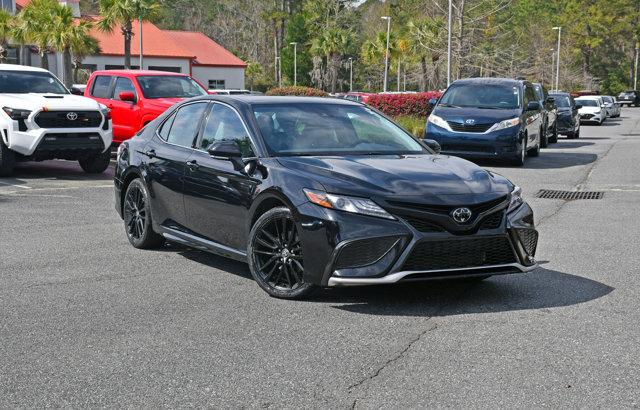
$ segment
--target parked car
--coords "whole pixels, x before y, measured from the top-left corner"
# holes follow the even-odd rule
[[[580,105],[579,112],[581,123],[594,123],[601,126],[605,121],[607,116],[606,113],[606,108],[601,97],[597,96],[584,96],[575,99],[576,103]]]
[[[640,106],[640,92],[634,90],[625,91],[620,93],[617,98],[619,102],[623,105],[625,104],[629,106],[633,105],[637,107]]]
[[[615,97],[604,95],[600,95],[604,103],[607,117],[612,118],[616,118],[620,116],[621,110],[620,105],[615,99]]]
[[[371,93],[355,92],[350,92],[340,95],[338,98],[346,99],[352,101],[361,102],[367,104],[371,95],[373,95]]]
[[[541,147],[547,147],[548,143],[556,143],[558,136],[556,123],[558,114],[557,109],[554,103],[553,97],[550,97],[546,88],[541,83],[534,83],[533,85],[536,96],[543,108],[543,134],[541,137]]]
[[[180,103],[149,124],[139,135],[119,146],[115,174],[116,209],[123,219],[127,238],[135,248],[153,248],[169,240],[247,262],[257,283],[273,297],[301,298],[318,286],[366,285],[464,276],[481,279],[491,275],[527,271],[535,267],[536,232],[531,208],[522,200],[520,189],[507,179],[459,158],[438,155],[391,121],[366,106],[347,100],[301,97],[207,96]]]
[[[107,107],[87,98],[70,94],[69,90],[50,72],[43,69],[18,65],[0,64],[0,146],[0,176],[11,176],[16,161],[39,161],[53,159],[77,160],[84,171],[88,173],[101,173],[109,166],[110,160],[109,148],[112,140],[112,131],[109,111]]]
[[[185,74],[157,71],[135,70],[106,70],[94,72],[89,79],[85,92],[85,96],[91,98],[108,107],[111,111],[113,126],[113,142],[117,144],[135,135],[139,130],[174,104],[188,98],[207,94],[206,89],[195,79]]]
[[[554,98],[554,102],[558,110],[557,129],[557,133],[566,135],[568,139],[580,138],[580,120],[579,109],[581,106],[577,104],[573,97],[569,93],[561,92],[554,92],[549,95]]]
[[[524,164],[527,153],[532,156],[539,155],[543,130],[543,106],[537,99],[532,83],[522,80],[489,78],[474,78],[454,81],[438,101],[432,100],[430,104],[435,104],[432,113],[428,116],[425,137],[436,141],[441,145],[443,153],[474,159],[507,159],[518,165]]]

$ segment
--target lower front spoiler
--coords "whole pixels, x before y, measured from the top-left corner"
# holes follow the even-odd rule
[[[381,277],[376,278],[330,277],[327,285],[331,287],[346,286],[355,286],[376,285],[391,284],[403,281],[420,281],[442,279],[448,279],[494,275],[498,275],[529,272],[537,268],[539,264],[535,263],[530,266],[526,266],[516,263],[511,264],[464,268],[423,271],[403,271],[394,273]]]

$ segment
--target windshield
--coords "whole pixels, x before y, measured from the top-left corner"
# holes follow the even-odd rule
[[[591,99],[579,99],[575,101],[584,107],[599,107],[599,105],[598,101]]]
[[[0,70],[0,93],[22,94],[31,93],[46,94],[44,93],[59,94],[69,94],[68,90],[53,75],[48,72],[24,71],[10,71]]]
[[[541,85],[533,85],[534,90],[536,95],[536,97],[539,101],[543,101],[544,99],[544,93]]]
[[[520,95],[519,86],[512,85],[465,83],[463,84],[454,84],[448,89],[440,100],[439,105],[457,107],[468,107],[498,109],[516,109],[520,107]]]
[[[607,102],[612,103],[613,101],[612,97],[608,96],[603,96],[602,98],[604,102]]]
[[[568,96],[556,95],[551,95],[554,99],[555,105],[560,108],[561,107],[571,107],[571,103],[569,98]]]
[[[320,103],[303,103],[299,104],[275,104],[255,105],[253,108],[256,119],[265,142],[272,154],[284,156],[315,155],[370,155],[423,153],[427,151],[408,134],[392,122],[367,107]]]
[[[186,76],[141,76],[137,78],[145,98],[151,99],[160,98],[189,98],[208,94],[196,81],[191,78]]]

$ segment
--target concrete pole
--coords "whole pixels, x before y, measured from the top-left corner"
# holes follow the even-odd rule
[[[139,69],[143,71],[143,21],[141,16],[139,19],[139,47],[140,51],[139,56]]]
[[[452,55],[451,57],[452,51],[452,0],[449,0],[448,7],[448,34],[447,57],[447,88],[451,83],[451,63]]]
[[[558,26],[560,27],[554,27],[553,29],[558,31],[557,55],[556,68],[556,83],[555,88],[558,92],[560,90],[559,87],[560,65],[561,37],[561,33],[562,27]]]
[[[352,92],[353,90],[353,58],[350,57],[349,59],[350,67],[350,74],[349,91]]]
[[[387,27],[386,46],[385,61],[384,78],[383,91],[385,92],[387,91],[388,77],[389,53],[390,30],[390,25],[391,17],[387,16],[383,16],[382,19],[387,21]]]

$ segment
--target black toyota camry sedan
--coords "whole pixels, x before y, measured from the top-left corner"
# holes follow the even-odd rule
[[[386,284],[404,281],[461,277],[484,278],[493,275],[528,271],[536,267],[535,254],[537,239],[532,210],[521,198],[520,189],[505,178],[459,158],[440,155],[381,114],[364,105],[346,100],[297,97],[205,96],[177,104],[119,147],[115,179],[116,208],[123,219],[127,238],[136,248],[152,248],[171,241],[247,262],[257,283],[273,297],[301,298],[317,287],[353,285]]]

